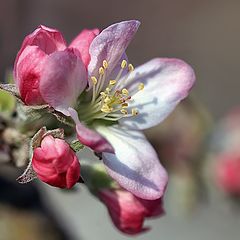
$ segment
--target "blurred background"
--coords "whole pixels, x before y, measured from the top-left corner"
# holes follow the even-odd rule
[[[196,73],[197,81],[192,93],[191,99],[184,102],[157,131],[153,130],[146,133],[158,152],[164,164],[170,172],[170,180],[165,201],[166,216],[146,223],[153,227],[150,232],[135,238],[140,239],[163,239],[168,240],[179,239],[232,240],[239,239],[240,213],[234,199],[219,190],[213,179],[211,169],[216,148],[210,144],[215,127],[231,109],[239,105],[239,62],[240,50],[239,46],[240,38],[240,0],[204,0],[200,1],[184,0],[123,0],[119,1],[113,0],[90,0],[86,1],[74,0],[0,0],[0,77],[3,82],[7,70],[11,70],[17,53],[25,36],[31,32],[40,24],[59,29],[69,43],[83,28],[98,28],[102,29],[115,22],[130,19],[137,19],[141,21],[140,29],[127,51],[129,59],[135,66],[141,64],[154,57],[171,57],[183,59],[193,67]],[[10,174],[4,174],[6,168],[1,168],[0,173],[0,240],[33,239],[127,239],[130,237],[121,235],[112,225],[107,215],[106,209],[83,188],[78,186],[75,190],[67,193],[42,184],[34,184],[29,187],[22,186],[20,191],[14,177],[20,174],[9,170]],[[28,212],[21,212],[28,207],[33,209],[33,216]],[[47,235],[40,237],[44,230]],[[23,206],[18,206],[20,202],[24,202]],[[18,238],[13,234],[16,230]],[[9,194],[14,196],[5,198]],[[13,228],[13,219],[16,223]],[[226,137],[222,133],[221,138]],[[33,238],[30,233],[35,234]]]

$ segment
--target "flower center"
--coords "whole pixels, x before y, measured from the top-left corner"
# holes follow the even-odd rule
[[[132,100],[132,96],[138,92],[144,89],[144,84],[139,82],[137,89],[131,92],[126,88],[123,87],[128,78],[130,73],[134,71],[134,68],[132,64],[128,64],[126,60],[123,60],[121,63],[120,70],[116,76],[117,78],[106,81],[106,74],[108,70],[108,63],[105,59],[102,65],[99,69],[99,77],[98,79],[94,76],[91,77],[92,84],[92,97],[91,102],[88,108],[87,107],[88,112],[85,116],[85,121],[96,119],[100,119],[112,121],[116,121],[124,117],[130,117],[138,115],[138,109],[128,107]],[[124,71],[126,72],[127,69],[127,73],[122,77]],[[103,86],[107,83],[108,82],[107,86]]]

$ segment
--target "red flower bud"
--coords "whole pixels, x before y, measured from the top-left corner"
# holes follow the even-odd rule
[[[64,39],[60,32],[55,29],[53,29],[43,26],[39,26],[34,32],[25,37],[20,50],[16,58],[14,66],[14,78],[19,90],[20,95],[25,104],[30,105],[40,105],[45,103],[41,95],[39,88],[39,84],[45,60],[48,55],[56,51],[60,51],[66,49],[66,44]]]
[[[80,165],[77,157],[75,153],[65,141],[61,139],[55,138],[49,135],[44,137],[41,143],[40,147],[34,149],[32,163],[33,168],[37,175],[39,179],[48,184],[56,187],[65,188],[71,188],[79,180],[80,174]]]
[[[68,48],[63,36],[58,30],[46,27],[47,26],[40,25],[34,32],[26,36],[18,53],[14,65],[14,79],[19,90],[22,101],[27,105],[39,105],[46,104],[46,100],[43,95],[40,88],[40,83],[44,77],[44,69],[47,64],[56,58],[57,58],[59,67],[54,73],[56,74],[49,74],[52,72],[47,71],[48,78],[55,77],[58,79],[61,74],[57,71],[62,68],[62,61],[66,61],[66,57],[67,56],[61,54],[64,50]],[[70,49],[74,49],[72,54],[76,55],[76,57],[81,58],[79,61],[87,67],[90,60],[89,49],[92,40],[98,35],[99,31],[98,29],[88,30],[85,29],[75,38],[69,47]],[[64,77],[71,78],[72,75],[67,71],[77,60],[72,56],[68,59],[69,64],[65,66],[61,73],[65,73]],[[51,57],[53,53],[61,52],[60,54],[54,55],[56,57]],[[54,60],[52,64],[55,64]]]
[[[161,198],[154,200],[146,200],[139,198],[135,196],[131,193],[123,189],[119,190],[110,190],[101,190],[99,193],[99,197],[102,202],[107,206],[109,213],[115,226],[122,232],[132,235],[140,233],[149,230],[149,228],[143,228],[143,223],[145,218],[147,217],[160,216],[164,214],[163,203]]]
[[[216,171],[217,182],[220,187],[226,192],[230,194],[239,195],[240,197],[240,157],[239,153],[233,153],[229,154],[225,154],[221,156],[218,160],[218,163]]]

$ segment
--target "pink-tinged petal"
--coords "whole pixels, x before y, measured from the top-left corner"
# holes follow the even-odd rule
[[[131,235],[135,235],[144,232],[148,230],[148,228],[143,227],[143,225],[145,214],[145,210],[141,203],[137,199],[133,194],[124,190],[119,190],[113,191],[115,190],[104,189],[99,192],[99,197],[102,202],[107,206],[109,213],[114,224],[121,232]]]
[[[139,197],[144,199],[153,200],[157,199],[163,196],[168,179],[167,173],[160,163],[156,153],[145,137],[141,132],[121,128],[119,126],[115,127],[98,127],[97,130],[99,132],[111,143],[115,150],[115,154],[103,153],[103,161],[109,174],[113,178],[124,188]]]
[[[18,54],[20,55],[23,50],[24,50],[26,46],[37,46],[43,51],[47,54],[50,54],[56,51],[60,51],[65,49],[66,47],[66,43],[62,35],[58,30],[54,29],[41,25],[34,31],[34,32],[25,37],[20,50]]]
[[[66,142],[62,139],[54,138],[50,135],[46,135],[42,140],[40,147],[34,149],[33,153],[33,157],[31,163],[34,170],[38,178],[44,182],[56,187],[65,188],[71,188],[79,180],[80,172],[80,164],[77,157],[75,153]]]
[[[73,187],[78,181],[80,177],[80,164],[77,158],[75,157],[73,161],[66,174],[66,185],[68,189],[69,187],[69,189]]]
[[[38,178],[42,181],[54,187],[64,188],[68,187],[66,185],[66,174],[64,173],[61,174],[45,175],[44,176],[40,174],[38,174]]]
[[[144,208],[145,216],[148,217],[159,217],[165,214],[165,211],[163,206],[163,202],[162,198],[161,198],[154,200],[147,200],[139,198],[138,199],[138,200]]]
[[[15,73],[15,80],[19,89],[20,95],[23,101],[28,105],[36,105],[43,104],[45,103],[43,99],[39,90],[39,85],[42,71],[44,67],[47,56],[39,47],[35,46],[27,46],[22,53],[22,58],[18,62]]]
[[[95,37],[99,34],[99,30],[97,29],[87,30],[89,29],[84,29],[71,43],[69,46],[70,47],[76,48],[80,52],[82,60],[85,66],[87,67],[90,61],[90,57],[89,50],[90,45]]]
[[[186,97],[187,97],[195,81],[195,74],[191,67],[183,61],[177,59],[157,58],[159,59],[154,59],[135,69],[123,85],[128,89],[130,93],[136,91],[140,82],[144,84],[144,89],[133,96],[129,108],[137,108],[139,113],[137,116],[129,118],[121,118],[120,123],[134,129],[146,129],[158,124],[166,118],[174,109],[179,102]]]
[[[44,154],[44,158],[51,159],[56,158],[56,156],[59,156],[58,152],[56,150],[56,146],[54,137],[50,135],[49,135],[44,138],[44,141],[41,142],[41,149]]]
[[[53,53],[46,59],[45,66],[43,70],[40,85],[40,91],[43,98],[50,106],[68,116],[69,115],[68,110],[67,112],[68,107],[74,106],[76,102],[78,97],[85,88],[87,84],[86,70],[82,61],[79,57],[75,54],[74,49],[66,49],[66,50]]]
[[[141,22],[134,20],[125,21],[118,23],[112,25],[105,29],[93,40],[89,50],[91,58],[88,68],[89,75],[98,77],[98,69],[102,66],[103,60],[107,60],[109,64],[107,71],[107,73],[111,73],[111,72],[116,66],[120,59],[124,53],[127,47],[133,38]],[[91,87],[91,80],[89,84]]]
[[[14,67],[14,76],[16,80],[16,69],[18,62],[23,58],[22,53],[27,46],[38,46],[41,50],[47,54],[49,54],[55,51],[57,51],[64,50],[66,47],[66,43],[62,35],[58,30],[49,28],[45,26],[41,25],[32,33],[25,37],[25,38],[15,60]]]
[[[93,151],[98,152],[107,152],[114,153],[114,150],[110,143],[103,137],[98,133],[95,131],[88,128],[82,124],[79,120],[77,112],[74,109],[70,108],[69,107],[68,111],[75,122],[76,126],[77,137],[81,143],[91,148]]]
[[[35,172],[37,172],[41,174],[41,176],[47,176],[52,175],[56,173],[55,169],[53,168],[51,164],[43,164],[39,161],[37,161],[35,160],[32,164],[32,166]]]

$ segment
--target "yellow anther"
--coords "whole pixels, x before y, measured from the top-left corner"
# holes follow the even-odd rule
[[[141,83],[138,85],[138,89],[139,91],[144,89],[144,85],[145,84]]]
[[[134,116],[138,115],[138,110],[135,108],[133,108],[132,111],[132,116]]]
[[[103,68],[106,69],[108,68],[108,62],[105,60],[103,60]]]
[[[122,60],[121,67],[123,70],[127,65],[127,61],[126,60]]]
[[[100,67],[99,69],[99,73],[100,75],[104,75],[104,71],[105,72],[103,67]]]
[[[92,76],[94,77],[91,77],[92,82],[95,86],[97,84],[97,80],[96,77]]]
[[[104,103],[108,103],[107,104],[111,103],[111,98],[107,96],[104,100]]]
[[[122,108],[127,108],[128,107],[128,103],[123,103],[122,106]]]
[[[111,89],[107,87],[105,90],[106,93],[109,94],[111,90]]]
[[[122,109],[119,111],[125,115],[129,114],[128,113],[126,109]]]
[[[100,92],[100,94],[102,97],[106,97],[107,96],[105,92]]]
[[[115,85],[116,84],[116,80],[110,80],[109,83],[111,85]]]
[[[135,71],[134,70],[134,66],[131,64],[129,64],[128,67],[129,72]]]
[[[129,95],[129,91],[125,88],[123,89],[122,90],[122,94],[128,96]]]
[[[111,108],[106,104],[104,104],[101,109],[102,112],[108,113],[112,112],[113,108]]]

